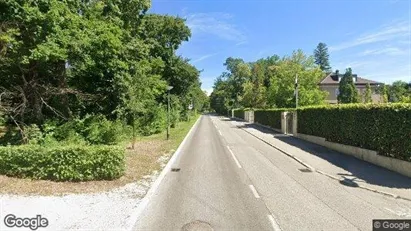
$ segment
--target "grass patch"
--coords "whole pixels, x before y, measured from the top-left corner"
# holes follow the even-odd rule
[[[165,160],[168,160],[182,141],[199,116],[199,115],[187,122],[180,122],[175,128],[171,128],[170,133],[170,139],[166,141],[166,131],[161,133],[145,137],[138,137],[134,150],[126,150],[126,168],[125,175],[116,180],[108,181],[71,182],[55,182],[44,180],[40,180],[20,179],[0,175],[0,193],[5,193],[23,195],[61,195],[71,193],[91,193],[105,191],[126,185],[126,184],[136,182],[140,180],[145,176],[153,173],[153,171],[160,171],[162,166],[158,159],[164,156]]]

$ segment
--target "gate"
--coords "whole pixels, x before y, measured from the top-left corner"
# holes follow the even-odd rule
[[[293,114],[292,112],[288,112],[286,115],[286,134],[293,134]]]

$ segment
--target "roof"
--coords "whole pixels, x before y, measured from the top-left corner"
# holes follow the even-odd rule
[[[321,85],[338,85],[339,83],[339,79],[343,77],[343,74],[335,73],[330,73],[318,84]],[[373,85],[378,85],[382,83],[380,83],[372,80],[364,79],[366,78],[359,77],[355,74],[352,74],[353,78],[356,78],[356,81],[353,83],[356,85],[364,85],[368,84]]]

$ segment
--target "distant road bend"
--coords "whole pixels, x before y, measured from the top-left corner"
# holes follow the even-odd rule
[[[347,186],[318,173],[308,171],[299,163],[235,125],[230,119],[211,115],[203,115],[188,138],[172,167],[178,170],[168,172],[136,222],[134,229],[139,230],[294,230],[372,230],[372,219],[411,219],[411,202],[396,199],[358,188]]]

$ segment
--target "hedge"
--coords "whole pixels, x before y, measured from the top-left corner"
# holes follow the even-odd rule
[[[289,109],[279,108],[277,109],[258,109],[254,111],[254,122],[264,125],[274,128],[279,129],[281,129],[281,112],[286,111],[292,111],[296,109]]]
[[[79,181],[102,180],[110,180],[118,178],[124,174],[125,168],[125,150],[118,146],[75,146],[45,147],[37,145],[23,145],[21,146],[12,146],[0,147],[0,174],[10,176],[24,178],[40,179],[58,181]]]
[[[234,109],[234,116],[235,118],[239,118],[244,119],[244,114],[245,110],[243,109]]]
[[[346,105],[313,107],[302,108],[298,110],[298,133],[323,137],[329,141],[373,150],[377,151],[379,154],[404,160],[411,161],[411,104],[350,104]]]

